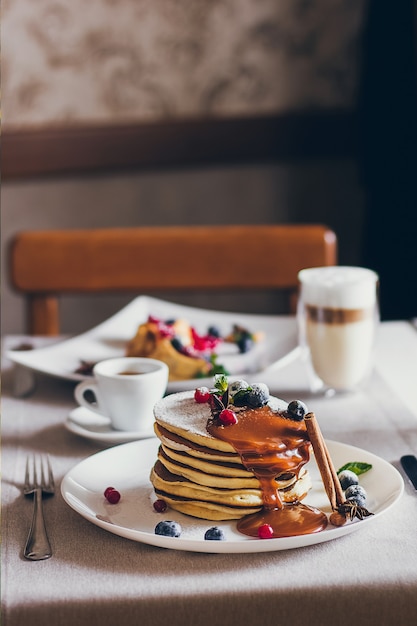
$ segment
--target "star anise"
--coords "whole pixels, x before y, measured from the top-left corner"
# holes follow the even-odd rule
[[[337,507],[337,511],[346,518],[348,518],[352,521],[355,517],[362,521],[366,517],[374,515],[374,514],[370,512],[364,507],[359,505],[352,501],[346,501]]]

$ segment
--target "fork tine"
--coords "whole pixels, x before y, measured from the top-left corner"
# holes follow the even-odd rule
[[[42,489],[44,489],[46,486],[46,480],[44,468],[45,463],[44,462],[44,457],[42,456],[39,457],[40,471],[40,484]]]
[[[49,455],[47,455],[46,459],[47,463],[48,475],[48,482],[49,486],[51,489],[55,489],[55,484]]]
[[[33,460],[33,481],[35,485],[35,487],[42,487],[42,477],[43,473],[42,466],[42,458],[38,459],[34,455]],[[40,464],[40,470],[41,474],[39,479],[39,462]]]
[[[30,484],[30,480],[29,461],[29,457],[27,457],[26,462],[25,473],[24,484],[25,488],[28,488]]]
[[[47,489],[54,489],[54,480],[50,460],[49,455],[40,457],[41,473],[41,480],[42,488]]]

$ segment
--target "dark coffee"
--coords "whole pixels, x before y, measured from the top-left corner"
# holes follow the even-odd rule
[[[139,375],[144,373],[146,372],[136,371],[122,371],[124,372],[120,372],[119,375]]]

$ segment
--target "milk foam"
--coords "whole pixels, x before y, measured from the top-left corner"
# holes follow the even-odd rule
[[[376,301],[376,284],[379,276],[371,270],[359,267],[339,266],[324,267],[304,269],[299,272],[299,279],[302,286],[302,296],[304,303],[319,307],[347,309],[366,309],[374,306]]]

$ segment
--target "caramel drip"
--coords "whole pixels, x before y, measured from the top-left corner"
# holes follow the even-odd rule
[[[240,455],[243,465],[257,477],[261,485],[263,508],[261,512],[244,517],[237,525],[239,531],[245,534],[257,537],[259,526],[267,522],[272,528],[275,537],[280,537],[307,534],[321,530],[327,525],[327,518],[323,513],[299,503],[288,505],[283,504],[278,489],[276,477],[292,471],[298,478],[301,468],[309,461],[311,445],[304,422],[291,420],[275,412],[268,406],[255,409],[248,409],[238,413],[238,423],[231,425],[221,425],[214,421],[208,423],[207,429],[210,434],[230,443]]]
[[[352,323],[371,318],[373,314],[373,308],[357,309],[348,309],[321,307],[306,304],[305,307],[308,319],[313,322],[331,324],[343,324]]]

